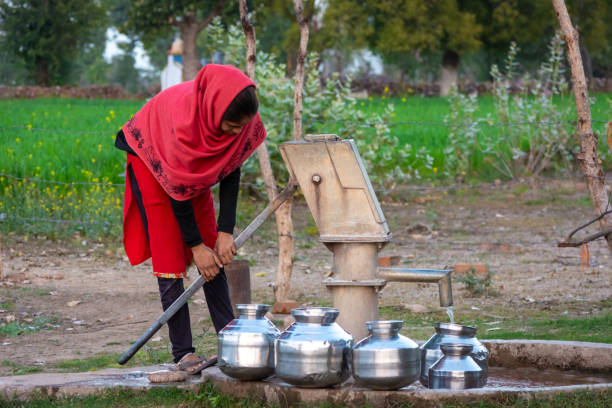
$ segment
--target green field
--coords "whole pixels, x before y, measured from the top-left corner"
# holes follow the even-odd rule
[[[119,234],[124,176],[125,154],[114,148],[113,144],[116,131],[143,105],[144,101],[63,99],[0,99],[0,230],[39,233],[51,235],[77,231],[85,235]],[[448,142],[448,127],[443,123],[450,107],[447,98],[425,98],[413,96],[401,98],[370,98],[357,101],[357,107],[367,114],[382,114],[389,103],[393,104],[395,109],[392,116],[391,131],[401,142],[425,148],[434,159],[433,169],[422,172],[425,179],[440,178],[444,168],[444,149]],[[592,109],[596,132],[603,135],[606,126],[603,122],[612,118],[612,94],[597,94]],[[476,117],[484,118],[493,112],[493,99],[489,96],[480,96]],[[333,131],[339,123],[317,123],[316,129],[322,132]],[[474,180],[486,180],[493,176],[484,165],[482,171],[474,175]],[[570,94],[555,101],[561,106],[571,106],[574,102]],[[606,153],[605,138],[601,137],[601,151]],[[264,122],[272,120],[290,120],[290,118],[264,118]],[[496,126],[483,130],[495,132]]]
[[[382,115],[388,104],[394,104],[393,122],[398,123],[392,127],[393,134],[397,136],[401,142],[408,143],[417,148],[425,147],[430,155],[434,157],[434,166],[440,169],[444,169],[444,150],[447,146],[449,129],[444,122],[445,117],[449,114],[449,102],[447,98],[436,97],[430,98],[414,96],[410,97],[388,97],[364,99],[358,102],[358,106],[366,113],[374,113]],[[612,120],[612,93],[591,94],[593,102],[591,109],[594,131],[600,135],[600,151],[604,153],[608,152],[604,137],[606,128],[605,122]],[[480,118],[491,116],[490,126],[483,126],[481,131],[500,136],[499,122],[495,115],[494,98],[490,95],[480,95],[478,99],[478,107],[475,117]],[[574,95],[563,95],[554,98],[555,104],[562,108],[569,107],[570,112],[566,120],[571,121],[576,120]],[[479,165],[480,174],[476,177],[485,180],[500,176],[496,174],[489,177],[487,173],[492,169],[483,168]],[[568,123],[568,129],[573,129],[572,123]]]

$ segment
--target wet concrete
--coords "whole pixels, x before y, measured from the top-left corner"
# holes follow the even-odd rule
[[[216,366],[206,370],[200,376],[191,376],[183,383],[151,384],[146,377],[147,373],[164,369],[164,365],[126,369],[109,369],[92,372],[68,374],[37,374],[9,377],[0,377],[0,395],[6,398],[17,397],[23,400],[35,394],[62,396],[74,395],[85,396],[112,388],[124,388],[143,390],[160,387],[177,387],[197,391],[202,384],[211,381],[220,391],[236,397],[257,397],[265,401],[285,406],[324,401],[342,403],[349,406],[360,406],[367,402],[374,406],[387,406],[401,403],[428,406],[434,406],[445,401],[465,402],[470,401],[511,401],[517,399],[543,398],[559,394],[586,390],[599,391],[612,390],[612,344],[550,341],[498,341],[482,341],[489,348],[491,356],[488,384],[484,388],[460,391],[442,390],[430,390],[417,383],[396,391],[375,391],[355,386],[351,380],[337,387],[326,389],[303,389],[291,386],[274,377],[258,382],[242,382],[226,377]]]
[[[35,394],[39,394],[59,397],[76,395],[83,396],[94,394],[110,388],[127,388],[137,390],[147,390],[162,387],[174,387],[197,390],[203,382],[201,376],[189,376],[185,382],[157,384],[150,383],[146,376],[149,373],[165,369],[163,365],[143,367],[124,369],[113,368],[90,372],[74,373],[46,373],[17,376],[0,377],[0,396],[7,398],[13,398],[26,399]]]

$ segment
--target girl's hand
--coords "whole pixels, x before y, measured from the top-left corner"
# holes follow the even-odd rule
[[[219,231],[215,247],[215,251],[222,263],[225,265],[229,264],[233,259],[237,252],[234,242],[232,234],[227,233]]]
[[[200,244],[192,248],[193,258],[196,265],[200,273],[207,282],[212,280],[219,272],[219,268],[223,266],[223,264],[215,252],[203,244]]]

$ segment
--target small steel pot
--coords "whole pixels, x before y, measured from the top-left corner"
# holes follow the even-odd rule
[[[473,346],[468,344],[444,343],[440,346],[443,356],[431,366],[428,373],[429,381],[428,388],[435,389],[450,389],[457,390],[482,387],[486,383],[486,379],[484,371],[478,363],[471,356]]]
[[[366,326],[370,335],[355,345],[352,350],[352,372],[357,384],[370,388],[380,390],[388,390],[397,389],[409,385],[419,377],[420,367],[420,351],[418,345],[410,339],[398,333],[403,325],[402,320],[390,320],[388,321],[367,321]]]
[[[488,365],[489,353],[485,346],[475,337],[477,329],[474,327],[448,323],[435,323],[435,329],[436,333],[425,343],[421,347],[421,370],[419,379],[422,384],[427,387],[429,383],[428,376],[428,372],[430,367],[444,355],[440,348],[440,344],[444,343],[467,344],[473,347],[471,355],[484,371],[484,377],[486,381],[488,373]]]

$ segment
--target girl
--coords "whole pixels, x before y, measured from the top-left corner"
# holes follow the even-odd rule
[[[184,291],[183,280],[188,266],[193,262],[206,281],[203,288],[213,324],[217,332],[234,318],[223,266],[231,262],[236,252],[232,236],[235,222],[241,165],[264,140],[266,133],[260,117],[254,83],[236,67],[210,64],[204,67],[193,80],[169,88],[152,98],[118,133],[115,143],[116,147],[127,152],[127,167],[123,224],[124,246],[130,263],[135,266],[152,257],[153,273],[157,278],[162,305],[165,311]],[[197,356],[193,347],[188,307],[186,303],[168,322],[170,342],[176,368],[195,374],[216,362],[216,357],[205,359]],[[220,209],[217,223],[210,189],[215,183],[220,183],[219,194]]]

